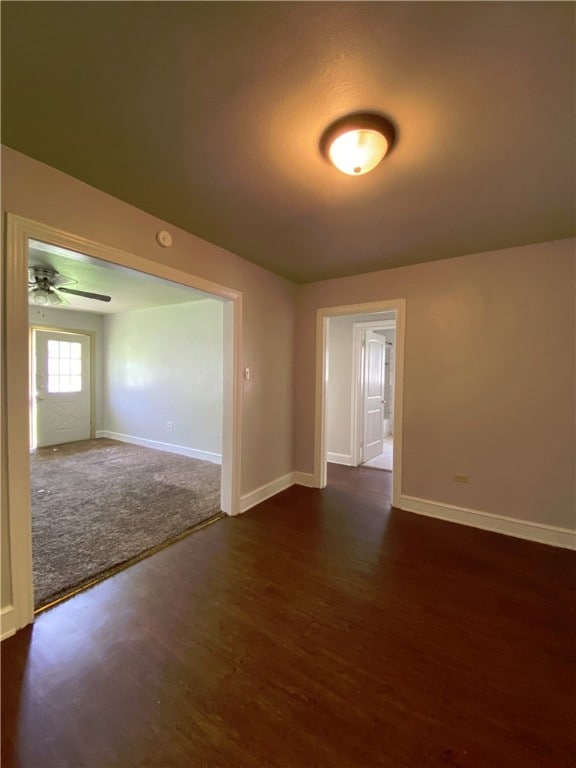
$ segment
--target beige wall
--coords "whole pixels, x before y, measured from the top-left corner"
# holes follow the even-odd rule
[[[315,323],[317,308],[400,298],[407,299],[404,395],[403,494],[419,498],[540,523],[571,528],[575,527],[575,371],[575,240],[569,239],[304,285],[298,289],[295,399],[296,403],[295,470],[313,472]],[[453,473],[468,473],[469,485],[453,483]]]

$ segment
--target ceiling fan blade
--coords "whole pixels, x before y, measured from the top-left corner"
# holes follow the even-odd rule
[[[63,285],[65,285],[77,283],[77,280],[60,274],[57,274],[53,279],[52,283],[54,287],[59,288]]]
[[[63,293],[72,294],[80,296],[91,299],[107,302],[111,301],[111,297],[109,296],[93,293],[80,290],[67,288],[63,287],[58,287],[58,291]]]

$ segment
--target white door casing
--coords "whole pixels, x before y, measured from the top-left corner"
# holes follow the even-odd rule
[[[43,330],[33,330],[34,362],[33,385],[35,389],[33,400],[33,443],[36,447],[49,446],[91,438],[90,335]]]
[[[363,423],[362,462],[368,461],[383,452],[384,425],[385,367],[385,359],[386,353],[385,338],[376,334],[372,331],[366,331],[364,340],[363,371]]]

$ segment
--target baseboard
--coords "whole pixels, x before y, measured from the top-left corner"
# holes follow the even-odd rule
[[[240,511],[244,512],[260,503],[285,490],[294,484],[293,473],[290,473],[241,496],[240,507]]]
[[[347,466],[353,466],[352,456],[349,455],[330,452],[327,452],[327,462],[334,463]]]
[[[316,488],[315,479],[313,474],[296,471],[293,474],[293,480],[294,484],[299,485],[306,487],[312,488]]]
[[[568,549],[576,549],[576,531],[572,530],[538,523],[523,521],[517,519],[460,507],[452,506],[408,496],[402,496],[400,500],[400,508],[407,511],[506,535]]]
[[[16,631],[16,613],[13,605],[4,606],[0,611],[0,642],[14,635]]]
[[[186,456],[197,459],[202,460],[221,465],[222,461],[222,455],[214,453],[168,443],[157,441],[105,430],[100,430],[95,433],[97,438],[103,437],[154,449]]]

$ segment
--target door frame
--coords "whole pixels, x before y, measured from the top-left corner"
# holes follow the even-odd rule
[[[373,322],[364,321],[353,324],[353,336],[352,385],[352,408],[351,431],[352,449],[351,454],[353,466],[359,466],[362,462],[362,446],[364,435],[364,425],[362,415],[364,388],[364,373],[362,363],[362,345],[366,330],[396,330],[396,319]]]
[[[327,346],[328,336],[328,321],[330,317],[366,314],[396,310],[396,364],[394,382],[395,397],[394,408],[394,443],[392,505],[399,508],[402,488],[403,392],[405,345],[406,300],[402,298],[360,304],[318,308],[316,316],[316,338],[315,353],[316,367],[314,445],[314,464],[313,487],[324,488],[327,484],[326,413],[326,385],[328,354]]]
[[[2,440],[2,503],[6,507],[10,553],[9,565],[12,589],[10,603],[1,609],[2,639],[34,621],[33,593],[29,442],[29,331],[27,286],[28,282],[28,240],[36,239],[120,266],[172,281],[207,293],[223,302],[224,329],[223,358],[224,386],[222,456],[221,509],[229,515],[240,514],[240,453],[242,386],[241,374],[242,328],[242,293],[155,261],[140,257],[11,213],[6,213],[6,250],[5,269],[2,275],[4,311],[2,318]]]
[[[36,383],[32,380],[34,345],[32,340],[36,331],[52,332],[86,336],[90,338],[90,397],[89,401],[90,413],[90,438],[95,438],[95,413],[96,397],[95,390],[96,352],[95,348],[96,340],[96,335],[95,331],[66,328],[60,328],[53,326],[47,326],[34,324],[29,326],[29,348],[30,352],[29,365],[29,391],[30,395],[29,414],[30,418],[29,427],[29,432],[30,444],[32,447],[32,437],[34,433],[35,426],[32,421],[31,416],[34,409],[32,402],[32,390]]]

